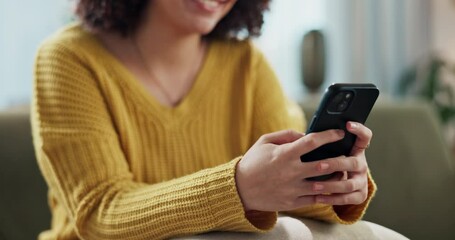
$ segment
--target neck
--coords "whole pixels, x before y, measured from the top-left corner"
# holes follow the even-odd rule
[[[199,56],[200,53],[203,46],[202,36],[196,33],[186,33],[170,22],[166,21],[160,21],[159,13],[153,12],[153,14],[148,14],[148,18],[144,19],[143,24],[139,26],[133,37],[136,44],[140,46],[142,53],[149,62],[148,64],[166,68],[179,66],[180,68],[189,64],[194,64],[194,57]]]
[[[170,21],[165,21],[155,12],[149,15],[148,19],[144,19],[142,23],[132,35],[130,40],[136,50],[135,59],[139,60],[142,70],[144,74],[142,80],[162,103],[170,106],[174,106],[187,94],[193,83],[202,63],[205,52],[205,44],[203,43],[201,35],[193,33],[186,33],[177,27],[172,25]]]

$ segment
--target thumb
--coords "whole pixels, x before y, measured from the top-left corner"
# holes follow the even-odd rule
[[[270,143],[274,144],[279,145],[296,141],[298,139],[299,139],[305,135],[306,134],[302,133],[292,130],[283,130],[279,131],[263,135],[260,140],[261,142],[266,143]]]

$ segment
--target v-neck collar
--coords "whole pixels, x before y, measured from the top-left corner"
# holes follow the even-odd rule
[[[101,57],[105,59],[110,68],[114,70],[115,74],[119,73],[121,75],[112,77],[118,78],[121,84],[130,91],[132,97],[134,97],[145,105],[144,107],[155,114],[158,112],[173,118],[189,114],[191,109],[197,109],[198,102],[202,99],[205,94],[209,90],[207,86],[211,79],[207,75],[207,71],[212,68],[214,51],[216,42],[207,42],[207,50],[200,68],[190,89],[188,92],[176,106],[167,106],[158,101],[146,88],[128,68],[105,47],[95,35],[88,33],[92,41],[100,51]],[[150,107],[155,109],[156,110],[150,109]]]

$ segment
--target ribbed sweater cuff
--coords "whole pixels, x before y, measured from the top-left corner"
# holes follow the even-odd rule
[[[209,201],[217,226],[222,226],[216,230],[229,231],[258,232],[264,232],[271,229],[275,225],[277,218],[277,213],[273,212],[255,212],[247,218],[240,198],[237,189],[235,179],[235,172],[237,163],[242,159],[239,157],[227,163],[212,169],[207,177],[206,188]]]

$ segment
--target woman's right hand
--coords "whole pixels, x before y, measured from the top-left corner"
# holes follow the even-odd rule
[[[263,135],[247,152],[237,166],[236,173],[236,177],[237,188],[244,207],[245,211],[253,210],[264,211],[284,211],[291,210],[308,205],[316,204],[317,196],[322,193],[316,189],[314,183],[305,179],[311,177],[327,174],[327,166],[319,161],[305,163],[301,163],[300,156],[328,143],[339,141],[344,137],[344,130],[330,130],[317,133],[311,133],[306,135],[290,130],[284,130],[277,132]],[[344,164],[338,164],[340,169],[335,169],[331,167],[330,171],[348,171],[350,166],[341,166]],[[342,163],[343,155],[342,157],[326,160]]]

